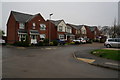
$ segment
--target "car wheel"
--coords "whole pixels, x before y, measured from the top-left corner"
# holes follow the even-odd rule
[[[112,46],[108,44],[107,43],[106,47],[109,48]]]

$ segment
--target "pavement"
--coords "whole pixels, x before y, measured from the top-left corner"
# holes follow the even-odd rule
[[[73,56],[75,57],[73,58],[77,58],[76,59],[87,63],[93,65],[105,68],[116,70],[120,71],[120,68],[119,61],[112,60],[99,57],[96,56],[88,53],[87,55],[83,54],[82,55],[80,51],[76,51],[78,52],[74,52]],[[113,50],[117,50],[119,49],[115,49]],[[105,47],[105,49],[106,49],[106,48]],[[112,49],[113,49],[113,48],[112,47]]]

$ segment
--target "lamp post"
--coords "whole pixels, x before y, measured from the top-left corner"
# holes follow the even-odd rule
[[[50,45],[51,37],[51,25],[50,21],[49,22],[49,43]],[[51,16],[54,14],[52,13],[50,14],[49,15],[49,20],[50,20],[51,20]]]

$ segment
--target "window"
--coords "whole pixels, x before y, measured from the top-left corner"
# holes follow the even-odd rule
[[[19,23],[19,27],[20,29],[24,29],[25,26],[24,23]]]
[[[120,39],[115,39],[115,42],[120,42]]]
[[[82,34],[86,34],[86,30],[82,30]]]
[[[40,40],[44,40],[46,36],[45,34],[40,34]]]
[[[62,31],[63,29],[63,27],[61,26],[59,26],[59,31]]]
[[[34,23],[33,22],[32,28],[35,29],[36,24]]]
[[[60,39],[64,39],[64,35],[61,35],[60,33],[59,38]]]
[[[71,28],[67,28],[67,32],[70,33],[71,33]]]
[[[19,41],[25,41],[26,39],[26,35],[20,34],[19,37]]]
[[[40,30],[46,30],[46,25],[44,24],[40,24]]]
[[[31,39],[36,39],[36,35],[31,35]]]
[[[80,30],[77,30],[76,34],[80,34]]]
[[[94,33],[96,36],[96,31]]]
[[[114,42],[114,39],[108,39],[109,42]]]

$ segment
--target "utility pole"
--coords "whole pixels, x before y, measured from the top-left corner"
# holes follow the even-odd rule
[[[50,45],[51,37],[51,22],[50,24],[51,16],[54,14],[52,13],[50,14],[49,15],[49,43]]]

